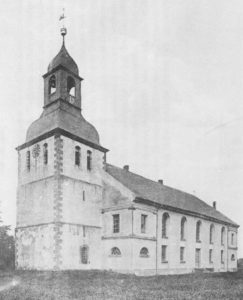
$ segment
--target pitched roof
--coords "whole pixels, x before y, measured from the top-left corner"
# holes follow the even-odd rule
[[[173,209],[173,208],[185,213],[189,213],[195,214],[201,217],[212,219],[235,226],[239,226],[237,224],[212,207],[193,195],[189,194],[162,184],[143,177],[121,168],[108,164],[106,164],[106,171],[113,177],[134,193],[136,196],[136,200],[143,200],[148,203],[156,205],[160,205]]]

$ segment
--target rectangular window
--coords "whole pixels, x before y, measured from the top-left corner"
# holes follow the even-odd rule
[[[224,264],[224,252],[225,251],[221,250],[221,263]]]
[[[87,236],[86,235],[86,229],[84,225],[83,227],[83,237]]]
[[[213,263],[213,251],[211,248],[209,251],[209,263]]]
[[[83,201],[85,201],[85,191],[83,191]]]
[[[27,151],[26,154],[26,167],[29,172],[30,169],[30,151]]]
[[[141,233],[145,233],[146,231],[146,227],[147,215],[142,214],[141,217]]]
[[[167,246],[166,245],[162,245],[161,248],[161,255],[162,263],[168,262],[167,261]]]
[[[234,243],[234,234],[232,232],[231,237],[231,245],[235,244]]]
[[[120,229],[120,216],[119,214],[115,214],[114,216],[113,214],[113,233],[119,233]]]
[[[183,262],[185,262],[184,254],[185,252],[185,247],[180,247],[180,260],[181,264]]]

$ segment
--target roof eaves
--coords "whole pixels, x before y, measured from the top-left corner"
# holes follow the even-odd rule
[[[167,210],[185,214],[191,216],[198,217],[207,220],[219,223],[226,225],[229,225],[237,228],[241,227],[238,224],[234,223],[227,222],[210,216],[187,210],[171,206],[163,204],[158,203],[141,197],[136,197],[134,200],[134,202],[139,203],[145,203],[145,204],[154,206],[157,208],[162,208]]]

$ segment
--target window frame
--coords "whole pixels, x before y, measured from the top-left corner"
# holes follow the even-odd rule
[[[80,246],[80,260],[81,264],[88,264],[89,262],[89,247],[86,245],[82,245],[84,246]]]
[[[167,250],[168,246],[166,245],[162,245],[161,248],[161,263],[168,263],[167,256]]]
[[[115,257],[121,257],[121,252],[119,248],[117,247],[112,247],[111,249],[110,256]],[[116,254],[115,252],[116,250]]]
[[[90,171],[92,170],[92,151],[91,150],[87,150],[87,170]]]
[[[112,215],[113,217],[113,233],[120,233],[120,214],[114,214]]]
[[[43,148],[43,161],[44,165],[48,165],[48,144],[46,143],[44,143]]]
[[[146,233],[147,221],[147,219],[148,215],[144,214],[141,214],[141,233]]]
[[[145,258],[149,257],[149,251],[147,247],[143,247],[140,249],[139,256]]]
[[[186,240],[185,236],[187,235],[185,234],[186,228],[186,224],[187,220],[185,216],[184,215],[181,219],[181,223],[180,234],[180,239],[181,241],[185,241]]]
[[[77,145],[75,147],[75,156],[74,163],[76,167],[80,167],[81,165],[81,147]]]
[[[162,216],[162,238],[168,239],[169,223],[170,217],[168,213],[166,212],[164,212]]]
[[[185,247],[184,246],[180,246],[180,263],[185,263]]]
[[[202,224],[201,220],[198,220],[196,223],[196,243],[201,243],[201,230]]]

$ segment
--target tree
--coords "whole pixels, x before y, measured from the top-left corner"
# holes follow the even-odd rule
[[[15,251],[14,238],[13,236],[9,234],[10,230],[10,226],[4,225],[0,225],[0,269],[10,269],[14,268],[15,260]]]

